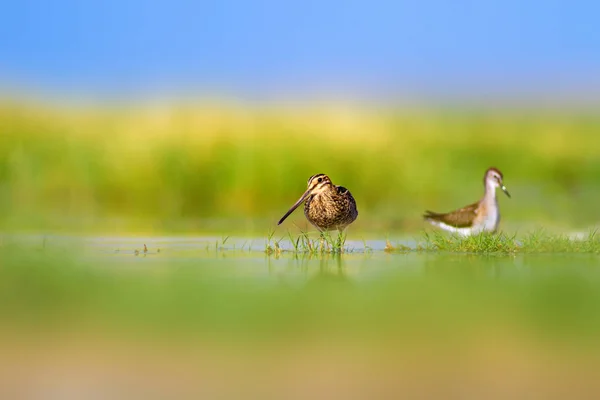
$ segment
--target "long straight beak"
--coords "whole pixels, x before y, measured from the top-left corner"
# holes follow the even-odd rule
[[[302,204],[309,195],[311,190],[307,190],[296,202],[286,213],[279,221],[278,224],[279,225],[299,206]]]
[[[501,188],[504,193],[510,198],[511,198],[511,196],[509,192],[507,190],[506,186],[502,185],[501,184]]]

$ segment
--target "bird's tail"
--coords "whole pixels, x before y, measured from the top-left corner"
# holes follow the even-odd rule
[[[439,222],[444,215],[443,213],[431,212],[433,211],[426,210],[424,214],[423,213],[423,217],[426,221],[433,222]]]
[[[423,215],[423,218],[433,218],[441,216],[442,214],[434,212],[428,210],[427,209]]]

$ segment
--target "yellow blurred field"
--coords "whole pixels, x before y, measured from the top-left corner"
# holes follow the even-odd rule
[[[530,110],[464,110],[417,109],[330,104],[268,106],[193,102],[136,106],[60,106],[4,101],[0,107],[0,212],[3,229],[45,229],[58,231],[265,233],[305,188],[307,177],[322,172],[329,174],[334,182],[349,188],[358,202],[360,215],[353,229],[360,233],[415,232],[422,228],[420,213],[425,209],[447,211],[475,200],[482,192],[482,174],[489,165],[502,169],[514,199],[500,199],[505,230],[537,226],[586,229],[598,221],[597,202],[600,197],[600,119],[589,113]],[[289,222],[288,228],[306,225],[300,211]]]

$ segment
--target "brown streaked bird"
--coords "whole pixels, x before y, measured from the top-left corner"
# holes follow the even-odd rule
[[[304,193],[279,221],[278,226],[299,206],[304,202],[304,214],[309,222],[321,231],[336,230],[342,231],[357,218],[358,214],[355,200],[348,189],[333,184],[328,176],[324,174],[316,174],[309,178],[307,184],[307,189]]]
[[[496,232],[500,218],[499,206],[496,196],[496,188],[500,187],[509,198],[511,197],[503,182],[503,174],[497,169],[492,167],[487,170],[484,177],[485,192],[483,198],[475,203],[454,211],[447,213],[439,213],[428,211],[423,215],[424,219],[434,225],[438,226],[443,229],[464,236],[468,236],[482,232]]]

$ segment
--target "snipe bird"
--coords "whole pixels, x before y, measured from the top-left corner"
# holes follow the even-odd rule
[[[487,170],[484,177],[485,192],[483,198],[475,203],[449,213],[439,213],[428,211],[423,215],[424,219],[434,225],[438,226],[443,229],[463,236],[467,236],[484,232],[495,232],[499,224],[500,216],[498,202],[496,196],[496,188],[500,187],[509,198],[511,197],[503,182],[503,174],[497,169],[492,167]]]
[[[358,214],[357,208],[355,200],[349,190],[341,186],[334,185],[326,174],[316,174],[309,178],[307,184],[307,189],[304,193],[279,221],[278,226],[298,207],[304,202],[304,214],[309,222],[321,231],[336,230],[342,231],[357,218]]]

